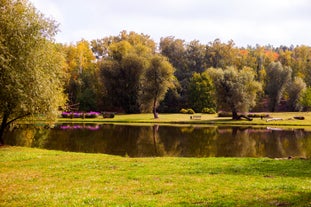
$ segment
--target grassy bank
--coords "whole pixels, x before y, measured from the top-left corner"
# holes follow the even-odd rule
[[[311,206],[311,160],[278,160],[263,158],[125,158],[100,154],[93,154],[73,153],[16,147],[0,147],[0,206],[126,206],[298,206]]]
[[[282,113],[267,113],[272,117],[268,119],[266,118],[263,119],[259,118],[254,118],[253,121],[243,120],[233,120],[229,117],[218,117],[217,114],[194,114],[200,116],[200,119],[190,119],[191,114],[160,114],[158,119],[154,119],[152,114],[129,114],[121,115],[117,114],[114,118],[102,118],[86,119],[76,118],[72,119],[68,118],[59,118],[57,122],[95,122],[118,123],[149,123],[172,124],[208,124],[231,125],[251,125],[288,126],[302,126],[311,127],[311,112],[286,112]],[[295,116],[302,116],[306,119],[302,120],[297,120],[293,118]],[[275,121],[268,121],[272,118],[280,118],[283,120]]]

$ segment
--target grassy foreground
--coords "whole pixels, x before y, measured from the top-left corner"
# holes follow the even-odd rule
[[[266,119],[254,118],[253,121],[243,120],[234,121],[229,117],[218,117],[217,114],[194,114],[202,117],[199,119],[190,119],[191,114],[159,114],[159,119],[154,119],[152,114],[127,114],[121,115],[117,114],[114,118],[102,118],[86,119],[76,118],[72,119],[68,118],[59,118],[57,122],[97,122],[120,123],[149,123],[172,124],[201,124],[238,125],[267,125],[290,126],[300,126],[311,127],[311,112],[284,112],[280,113],[268,113],[271,117],[276,118],[280,118],[283,120],[277,121],[270,121]],[[306,120],[297,120],[292,118],[295,116],[303,116]]]
[[[29,206],[298,206],[311,206],[311,160],[279,160],[264,158],[136,158],[128,158],[99,154],[92,154],[74,153],[17,147],[0,147],[0,206],[21,206],[25,207]]]

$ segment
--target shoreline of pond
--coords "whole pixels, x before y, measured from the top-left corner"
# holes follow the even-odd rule
[[[122,124],[141,124],[178,125],[211,125],[242,126],[269,126],[292,127],[302,127],[306,128],[311,127],[311,112],[284,112],[280,113],[269,113],[274,119],[270,120],[270,121],[266,118],[255,118],[251,121],[245,120],[233,120],[228,117],[219,117],[215,114],[197,114],[201,119],[191,119],[192,115],[188,114],[160,114],[158,119],[154,119],[152,114],[118,114],[113,118],[88,118],[84,119],[80,118],[58,118],[56,123],[99,123]],[[304,120],[299,120],[292,118],[295,116],[299,116],[304,117]]]

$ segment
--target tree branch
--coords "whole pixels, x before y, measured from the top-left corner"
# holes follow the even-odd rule
[[[19,119],[29,116],[31,113],[26,113],[28,114],[21,115],[11,120],[6,123],[6,127],[13,122]]]

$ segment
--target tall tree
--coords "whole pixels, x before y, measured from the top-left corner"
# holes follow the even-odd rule
[[[273,62],[272,61],[266,70],[266,91],[269,97],[269,107],[272,112],[276,110],[279,103],[282,97],[288,83],[290,82],[291,78],[292,71],[290,67],[286,66],[283,67],[281,63],[279,62]]]
[[[194,72],[201,73],[206,69],[206,61],[205,57],[206,53],[206,46],[202,44],[200,44],[200,42],[196,40],[192,41],[188,44],[185,45],[186,49],[185,54],[185,64],[186,68],[184,72],[184,79],[190,79]]]
[[[311,86],[311,48],[310,46],[300,45],[302,46],[298,46],[293,49],[292,57],[293,59],[292,64],[290,65],[293,71],[293,76],[298,76],[304,79],[304,80],[308,86]]]
[[[102,62],[101,69],[101,75],[104,84],[107,91],[107,95],[110,99],[115,108],[121,108],[127,113],[140,113],[140,108],[138,100],[138,97],[140,89],[140,82],[144,71],[146,67],[145,60],[141,57],[135,54],[124,56],[120,62],[111,60],[106,60]]]
[[[160,101],[163,99],[169,87],[172,86],[172,82],[174,77],[174,69],[170,63],[161,55],[156,55],[151,58],[150,64],[145,73],[142,84],[142,92],[141,96],[140,101],[145,109],[148,109],[151,105],[154,116],[154,118],[158,118],[158,114],[156,110]]]
[[[223,110],[230,109],[232,113],[232,119],[239,119],[238,112],[243,113],[248,112],[250,108],[256,104],[256,98],[257,94],[261,89],[261,84],[255,80],[255,74],[253,69],[246,67],[245,66],[242,70],[238,70],[232,66],[225,69],[221,69],[209,68],[207,71],[214,83],[216,91],[217,104],[218,108]]]
[[[186,44],[184,40],[178,39],[173,38],[175,37],[168,37],[164,38],[161,38],[160,47],[161,54],[167,57],[169,61],[174,67],[176,70],[174,75],[175,75],[179,83],[180,89],[178,94],[174,93],[180,97],[178,103],[184,107],[189,105],[188,94],[189,85],[191,77],[192,77],[193,73],[198,72],[200,73],[204,71],[206,67],[206,57],[205,59],[206,51],[206,46],[202,44],[196,40],[189,42],[191,43]],[[170,99],[169,98],[165,98],[165,101]],[[178,110],[174,109],[176,111],[180,111],[180,107]],[[176,107],[179,107],[179,106],[175,104]]]
[[[289,97],[288,101],[289,109],[292,111],[300,111],[303,109],[303,105],[301,103],[302,98],[304,93],[306,89],[306,84],[303,80],[303,79],[299,77],[295,77],[293,81],[288,85],[287,93]]]
[[[51,42],[57,30],[56,24],[42,15],[30,4],[25,0],[7,0],[1,1],[0,8],[0,71],[0,111],[1,122],[0,131],[0,144],[3,144],[3,134],[6,127],[11,123],[20,118],[29,117],[39,114],[45,114],[45,117],[51,119],[56,117],[58,107],[63,105],[65,100],[63,92],[63,84],[60,78],[62,77],[63,57],[56,49],[56,45]]]
[[[170,37],[161,38],[160,43],[160,48],[161,54],[167,57],[169,61],[173,66],[176,70],[175,75],[179,81],[183,79],[183,73],[185,66],[185,56],[186,50],[184,40],[180,39],[175,39],[175,37],[169,36]]]
[[[203,72],[205,73],[194,73],[190,81],[189,92],[189,101],[191,105],[191,109],[192,108],[197,112],[202,112],[202,108],[207,108],[216,109],[216,103],[214,97],[215,93],[214,88],[214,86],[210,77],[209,77],[207,72]]]
[[[224,68],[230,66],[236,66],[236,59],[239,55],[239,51],[235,44],[232,40],[227,43],[223,43],[219,40],[221,39],[216,39],[212,42],[211,42],[207,45],[206,54],[207,67],[222,68]]]
[[[308,111],[311,107],[311,87],[307,87],[301,95],[301,100],[300,98],[299,104],[304,108],[302,109]]]
[[[111,44],[108,49],[109,52],[107,57],[104,57],[101,61],[100,72],[106,91],[106,95],[115,108],[124,110],[127,113],[140,113],[140,107],[138,97],[141,90],[141,80],[148,64],[148,62],[154,53],[154,48],[151,40],[147,40],[148,37],[144,35],[139,35],[135,33],[131,33],[121,32],[119,36],[119,41]]]
[[[81,111],[96,110],[99,97],[99,80],[97,79],[98,73],[98,68],[95,62],[95,57],[91,49],[90,43],[83,39],[75,44],[67,45],[63,45],[63,49],[66,57],[67,69],[66,71],[69,78],[68,79],[65,86],[65,90],[68,95],[69,101],[68,99],[69,105],[75,105],[79,104],[79,107],[76,107]]]

